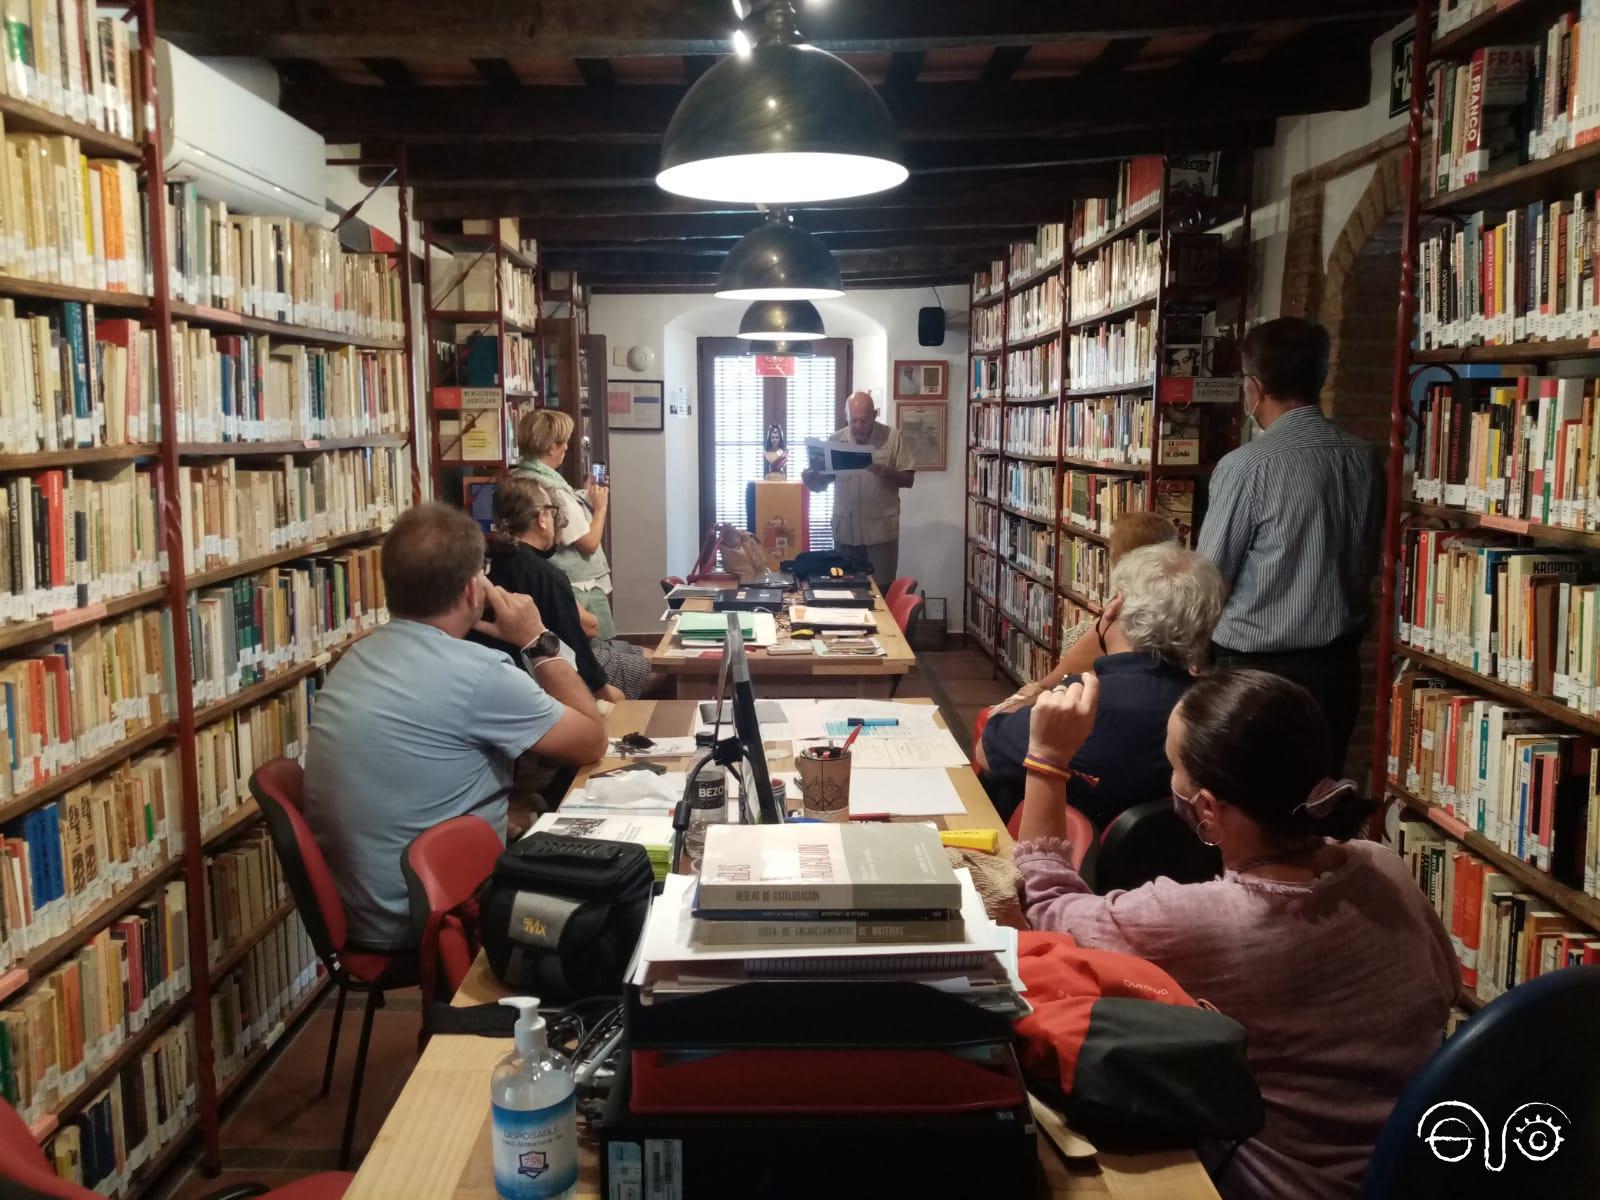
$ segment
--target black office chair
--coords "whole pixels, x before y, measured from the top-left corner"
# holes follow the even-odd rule
[[[1591,1035],[1600,1004],[1600,965],[1559,969],[1509,990],[1471,1018],[1434,1053],[1405,1089],[1381,1133],[1362,1186],[1362,1200],[1450,1200],[1537,1196],[1542,1200],[1590,1200],[1600,1194],[1600,1040]]]
[[[1102,833],[1090,880],[1097,893],[1134,888],[1161,876],[1182,883],[1202,882],[1219,876],[1222,868],[1220,853],[1213,847],[1206,846],[1174,810],[1169,797],[1137,804],[1115,817]]]

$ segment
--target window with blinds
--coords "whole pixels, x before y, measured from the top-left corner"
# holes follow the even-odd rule
[[[813,357],[796,357],[796,374],[786,379],[787,438],[790,451],[787,477],[798,480],[806,464],[805,438],[826,438],[836,431],[837,359],[831,356],[818,355]],[[809,515],[809,547],[816,550],[832,549],[834,545],[831,523],[835,492],[831,489],[810,496]]]

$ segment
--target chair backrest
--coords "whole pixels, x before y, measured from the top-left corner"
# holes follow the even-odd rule
[[[917,590],[917,580],[913,577],[898,577],[890,585],[885,595],[886,604],[892,606],[902,596],[913,593]]]
[[[1065,807],[1067,830],[1067,838],[1071,848],[1070,862],[1073,869],[1081,872],[1085,861],[1090,852],[1098,843],[1098,834],[1091,820],[1079,810],[1068,803]],[[1008,834],[1015,840],[1019,838],[1023,807],[1020,803],[1013,811],[1007,823]]]
[[[923,598],[912,594],[905,594],[895,601],[888,603],[889,610],[901,632],[905,633],[923,605]]]
[[[340,970],[338,959],[348,938],[348,921],[331,872],[303,816],[304,772],[295,760],[280,756],[258,767],[250,779],[250,789],[261,808],[277,854],[300,917],[317,952],[332,973]]]
[[[402,860],[413,928],[418,934],[424,1009],[435,998],[448,999],[463,982],[479,947],[476,895],[506,846],[490,824],[471,814],[449,819],[417,836],[408,846]]]
[[[1202,882],[1220,875],[1222,866],[1219,851],[1204,844],[1173,809],[1171,797],[1134,804],[1109,823],[1101,836],[1093,883],[1097,893],[1134,888],[1162,876],[1180,883]]]
[[[1600,1039],[1585,1035],[1600,1009],[1600,965],[1557,969],[1508,990],[1473,1016],[1439,1047],[1403,1091],[1380,1134],[1360,1194],[1368,1200],[1391,1197],[1425,1200],[1470,1196],[1475,1200],[1520,1197],[1595,1196],[1600,1168]]]
[[[89,1189],[66,1181],[56,1175],[28,1125],[9,1103],[0,1098],[0,1194],[25,1200],[35,1197],[69,1200],[93,1200],[97,1194]]]

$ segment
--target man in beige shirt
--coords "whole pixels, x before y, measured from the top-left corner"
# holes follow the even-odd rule
[[[914,486],[913,458],[896,431],[877,421],[877,410],[869,393],[856,391],[847,400],[848,425],[833,434],[833,440],[873,446],[873,461],[867,469],[826,475],[806,469],[801,479],[812,493],[836,486],[832,525],[836,550],[870,564],[875,582],[885,591],[897,575],[900,509],[899,489]]]

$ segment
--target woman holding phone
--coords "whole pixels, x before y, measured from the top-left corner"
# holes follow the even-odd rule
[[[521,417],[516,431],[522,460],[516,472],[529,475],[548,488],[562,509],[558,543],[550,561],[570,579],[577,602],[598,622],[598,637],[609,642],[617,637],[610,601],[612,582],[610,568],[601,542],[609,506],[609,486],[592,480],[581,496],[558,471],[567,454],[574,427],[573,417],[559,410],[537,409]]]

